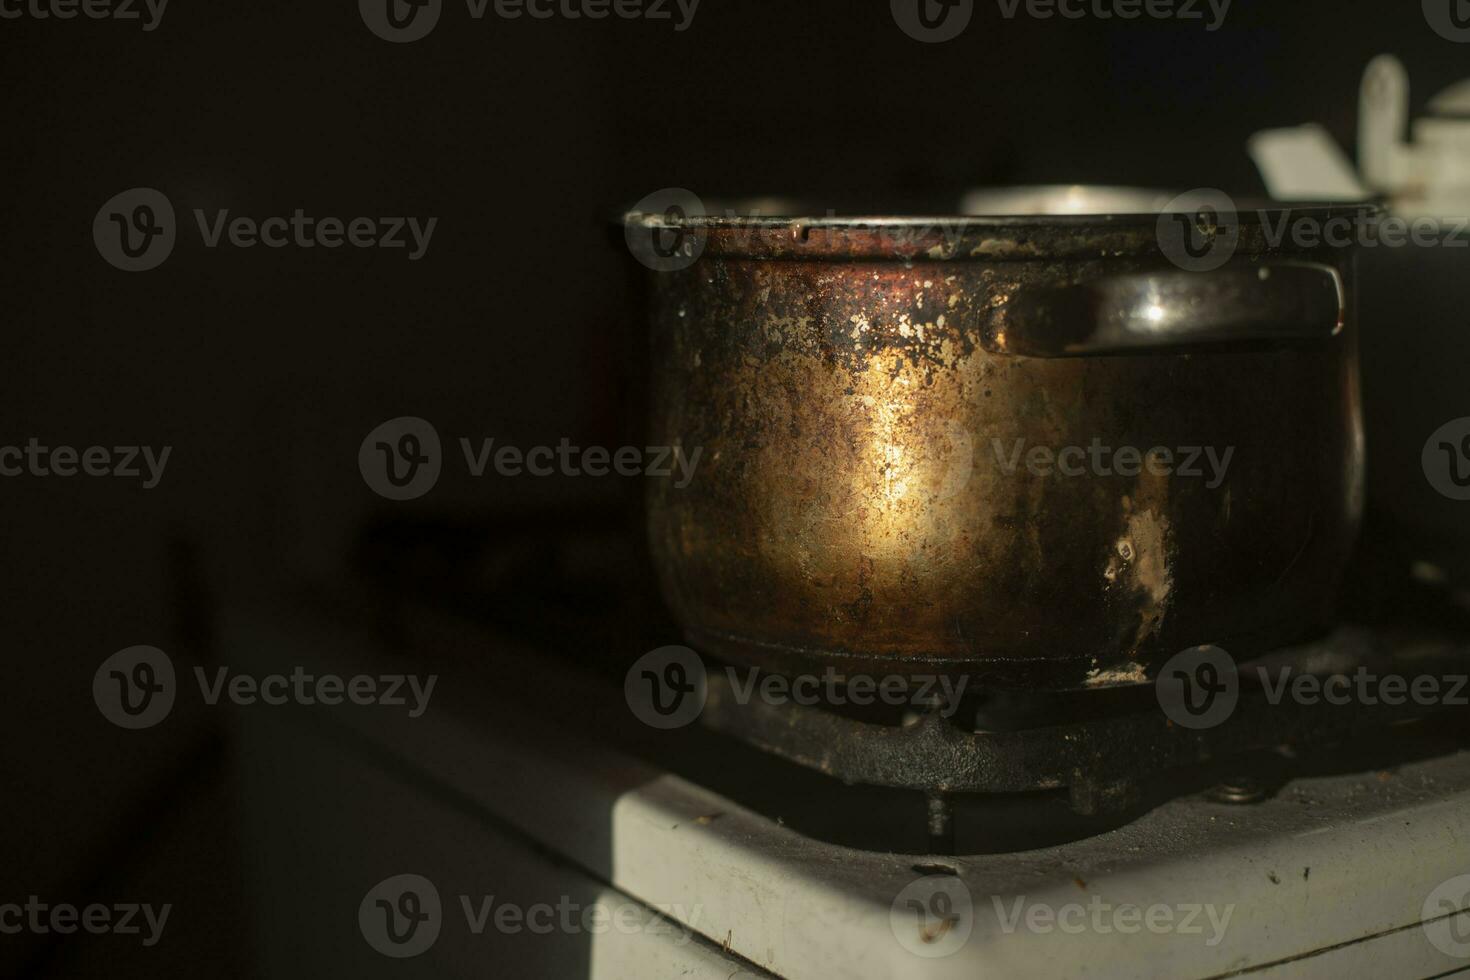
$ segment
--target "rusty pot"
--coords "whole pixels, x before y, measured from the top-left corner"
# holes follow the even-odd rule
[[[649,537],[665,595],[693,645],[714,656],[788,672],[825,669],[888,673],[963,672],[990,686],[1060,690],[1143,682],[1181,648],[1213,642],[1244,658],[1324,629],[1360,515],[1363,460],[1349,250],[1271,242],[1281,212],[1160,214],[1154,200],[1108,191],[1108,213],[1007,213],[1007,199],[1016,209],[1104,210],[1075,188],[1057,204],[1055,193],[979,198],[985,217],[750,218],[673,207],[625,216],[629,242],[647,238],[653,345],[652,442],[703,449],[696,477],[686,486],[650,481]],[[1363,210],[1294,209],[1292,219],[1360,221]]]

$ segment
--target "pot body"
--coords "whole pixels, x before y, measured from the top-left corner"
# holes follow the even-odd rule
[[[1348,255],[1340,252],[1284,253],[1243,227],[1234,257],[1219,273],[1182,273],[1158,253],[1152,220],[1093,225],[1075,221],[1019,227],[1011,220],[906,236],[837,224],[704,228],[698,263],[652,276],[653,443],[702,450],[694,480],[649,482],[649,535],[664,594],[693,644],[716,656],[787,672],[825,669],[891,674],[964,673],[993,686],[1057,690],[1142,682],[1181,648],[1213,642],[1241,659],[1325,627],[1362,508],[1362,445]],[[1226,275],[1237,287],[1307,266],[1336,283],[1336,321],[1318,336],[1130,348],[1058,337],[1089,318],[1099,336],[1127,305],[1135,317],[1209,320],[1207,305],[1239,301],[1238,290],[1185,296],[1167,312],[1149,304],[1182,281],[1186,290]]]

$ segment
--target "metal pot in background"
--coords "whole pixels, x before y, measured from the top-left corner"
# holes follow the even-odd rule
[[[1243,658],[1323,629],[1360,515],[1362,462],[1350,251],[1271,246],[1255,212],[1211,228],[1191,214],[1159,216],[1156,196],[1070,188],[1070,204],[1044,204],[1052,191],[970,201],[990,216],[737,219],[668,211],[627,215],[630,240],[648,234],[657,255],[694,255],[652,273],[653,441],[703,450],[698,476],[685,488],[653,480],[649,498],[650,542],[665,596],[694,646],[719,657],[788,672],[824,669],[886,673],[964,672],[992,686],[1061,690],[1142,682],[1179,649],[1213,642]],[[1230,238],[1231,259],[1211,271],[1186,271],[1160,251],[1161,230],[1178,223],[1188,265]],[[1296,213],[1359,221],[1361,209]]]
[[[1470,347],[1470,109],[1470,81],[1453,86],[1429,100],[1426,116],[1410,123],[1409,77],[1399,60],[1386,54],[1369,63],[1362,79],[1356,168],[1319,125],[1264,131],[1251,139],[1251,151],[1273,196],[1363,200],[1376,197],[1386,205],[1386,220],[1367,239],[1359,257],[1369,518],[1375,527],[1374,561],[1407,580],[1410,573],[1470,595]]]

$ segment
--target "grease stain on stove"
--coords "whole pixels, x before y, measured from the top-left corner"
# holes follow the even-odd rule
[[[1143,665],[1138,663],[1130,663],[1125,665],[1104,670],[1096,667],[1090,670],[1084,682],[1088,688],[1099,688],[1144,683],[1147,679],[1146,671]]]
[[[955,867],[944,864],[932,863],[934,864],[916,864],[911,866],[911,870],[918,874],[925,876],[948,876],[959,877],[959,872]]]
[[[926,945],[932,945],[944,937],[953,927],[957,919],[946,917],[940,919],[935,926],[920,926],[920,941]]]
[[[691,821],[692,824],[699,826],[708,826],[716,820],[724,816],[724,812],[717,812],[712,814],[698,816]],[[676,830],[685,824],[677,823],[670,827],[671,830]]]

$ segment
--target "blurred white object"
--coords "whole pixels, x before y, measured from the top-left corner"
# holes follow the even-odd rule
[[[1358,170],[1356,174],[1325,130],[1317,124],[1263,131],[1252,136],[1248,148],[1274,198],[1348,200],[1383,195],[1390,209],[1403,219],[1470,216],[1470,80],[1455,84],[1429,101],[1427,116],[1409,123],[1409,81],[1406,69],[1395,56],[1381,55],[1368,64],[1361,87],[1358,147]]]
[[[1458,83],[1435,96],[1428,104],[1429,115],[1408,125],[1409,81],[1403,65],[1393,56],[1383,55],[1370,62],[1362,84],[1359,153],[1364,176],[1369,185],[1388,196],[1393,210],[1405,218],[1462,216],[1470,214],[1470,81]]]
[[[1398,59],[1390,55],[1382,55],[1370,62],[1365,72],[1360,89],[1358,155],[1365,181],[1381,191],[1403,186],[1408,170],[1408,155],[1405,140],[1408,122],[1409,81],[1405,68]]]
[[[1359,180],[1352,163],[1324,128],[1315,123],[1302,126],[1261,131],[1250,138],[1249,152],[1262,173],[1271,196],[1279,200],[1356,201],[1369,197],[1370,193]]]
[[[978,188],[965,193],[960,205],[961,213],[968,216],[1147,214],[1161,212],[1172,195],[1154,190],[1116,186],[1082,185],[1033,185],[1035,186]]]

